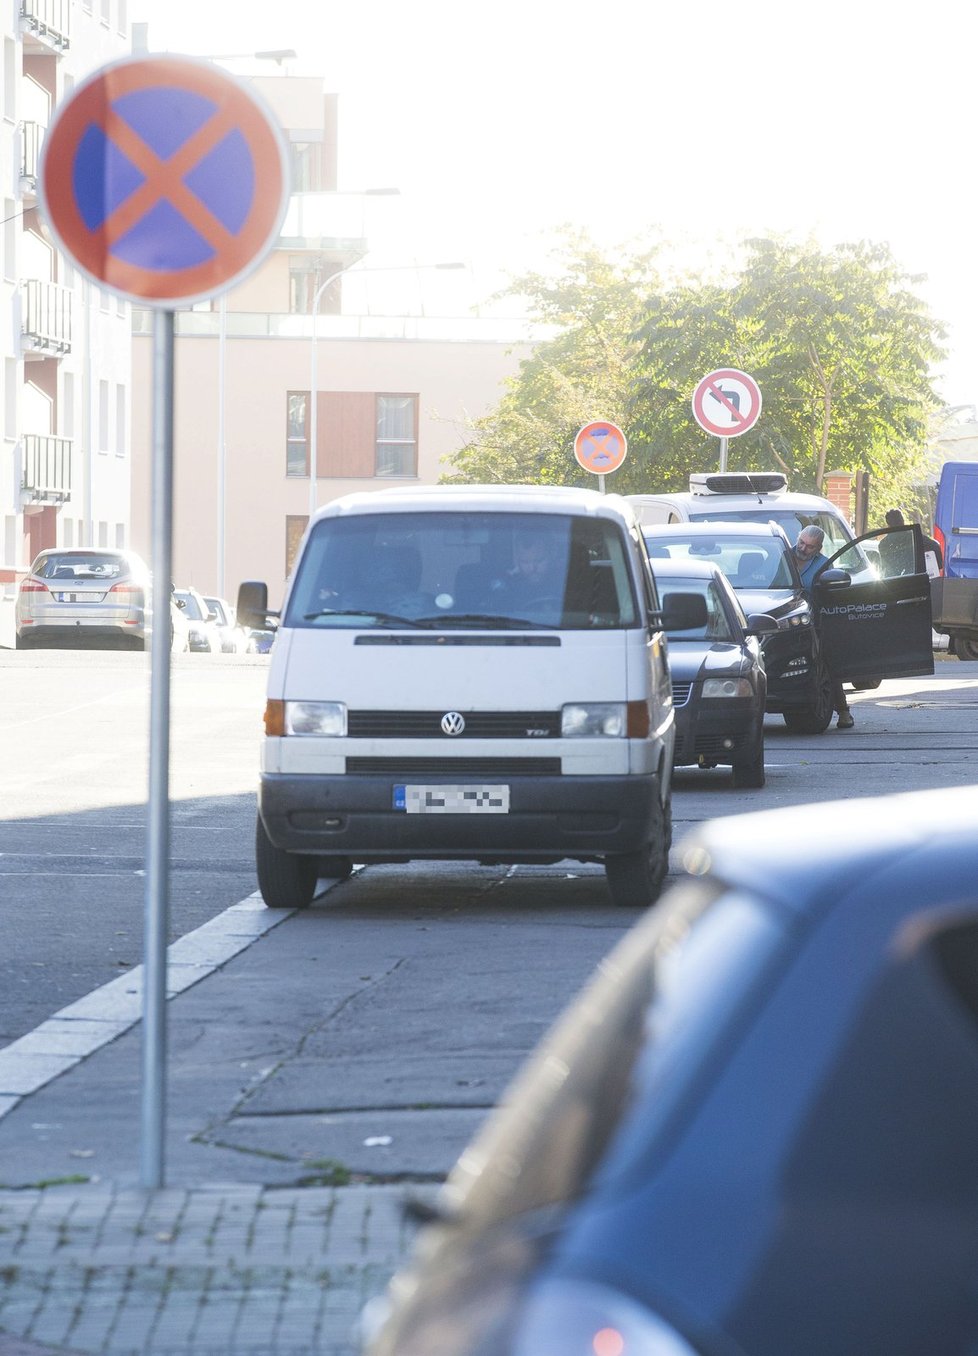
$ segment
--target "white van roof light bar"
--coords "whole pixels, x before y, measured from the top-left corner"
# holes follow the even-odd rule
[[[691,474],[689,482],[690,493],[697,495],[751,495],[777,494],[785,490],[788,480],[783,473],[711,473]]]

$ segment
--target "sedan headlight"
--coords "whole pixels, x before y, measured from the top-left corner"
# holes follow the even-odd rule
[[[286,701],[284,705],[284,735],[344,737],[347,733],[347,709],[345,703],[328,702]]]
[[[532,1290],[524,1303],[507,1356],[697,1356],[696,1350],[657,1314],[611,1288],[587,1281],[554,1279],[545,1281]]]
[[[702,694],[703,698],[743,698],[752,696],[752,688],[748,679],[742,677],[737,679],[723,679],[715,678],[704,680]]]
[[[626,703],[589,703],[566,705],[562,708],[561,725],[561,737],[572,737],[602,736],[607,737],[625,737],[627,722]]]
[[[786,617],[779,618],[778,623],[779,629],[789,629],[798,627],[811,625],[811,614],[807,611],[803,611]]]

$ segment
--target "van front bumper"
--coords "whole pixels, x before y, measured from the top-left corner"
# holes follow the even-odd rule
[[[280,850],[317,855],[343,855],[358,861],[405,861],[415,859],[474,859],[486,861],[553,862],[567,857],[586,861],[639,850],[649,843],[662,790],[659,774],[604,776],[516,776],[478,779],[478,783],[504,784],[509,787],[509,813],[409,813],[395,808],[395,787],[407,785],[446,786],[471,783],[477,779],[439,776],[303,775],[263,773],[259,793],[259,811],[270,841]]]

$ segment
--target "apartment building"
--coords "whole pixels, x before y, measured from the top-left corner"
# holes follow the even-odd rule
[[[39,549],[57,545],[129,545],[131,361],[129,305],[85,280],[56,249],[41,220],[38,205],[38,165],[45,131],[59,102],[91,71],[130,50],[126,0],[13,0],[2,8],[2,118],[0,122],[0,201],[3,223],[0,245],[0,379],[2,383],[3,438],[0,462],[0,644],[9,643],[15,587]]]
[[[531,342],[523,324],[482,319],[467,313],[469,280],[464,272],[415,267],[412,259],[377,261],[368,251],[368,234],[375,212],[398,210],[397,201],[384,208],[372,193],[338,191],[338,101],[317,78],[295,76],[286,71],[249,79],[283,129],[291,156],[291,197],[278,244],[255,271],[226,295],[175,315],[175,356],[173,571],[177,583],[234,598],[241,579],[264,578],[279,599],[312,507],[352,490],[373,490],[395,482],[435,483],[466,439],[469,421],[492,408]],[[152,312],[136,308],[133,318],[133,418],[132,543],[147,559],[151,553]],[[412,280],[414,301],[393,313],[379,313],[354,292],[354,274],[369,275]],[[456,262],[427,258],[423,265]]]

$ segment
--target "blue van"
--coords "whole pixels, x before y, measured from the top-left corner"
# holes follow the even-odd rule
[[[941,547],[944,558],[943,578],[932,580],[932,598],[934,629],[949,636],[951,650],[962,659],[978,659],[978,462],[948,462],[943,466],[937,492],[934,519],[934,535]]]

